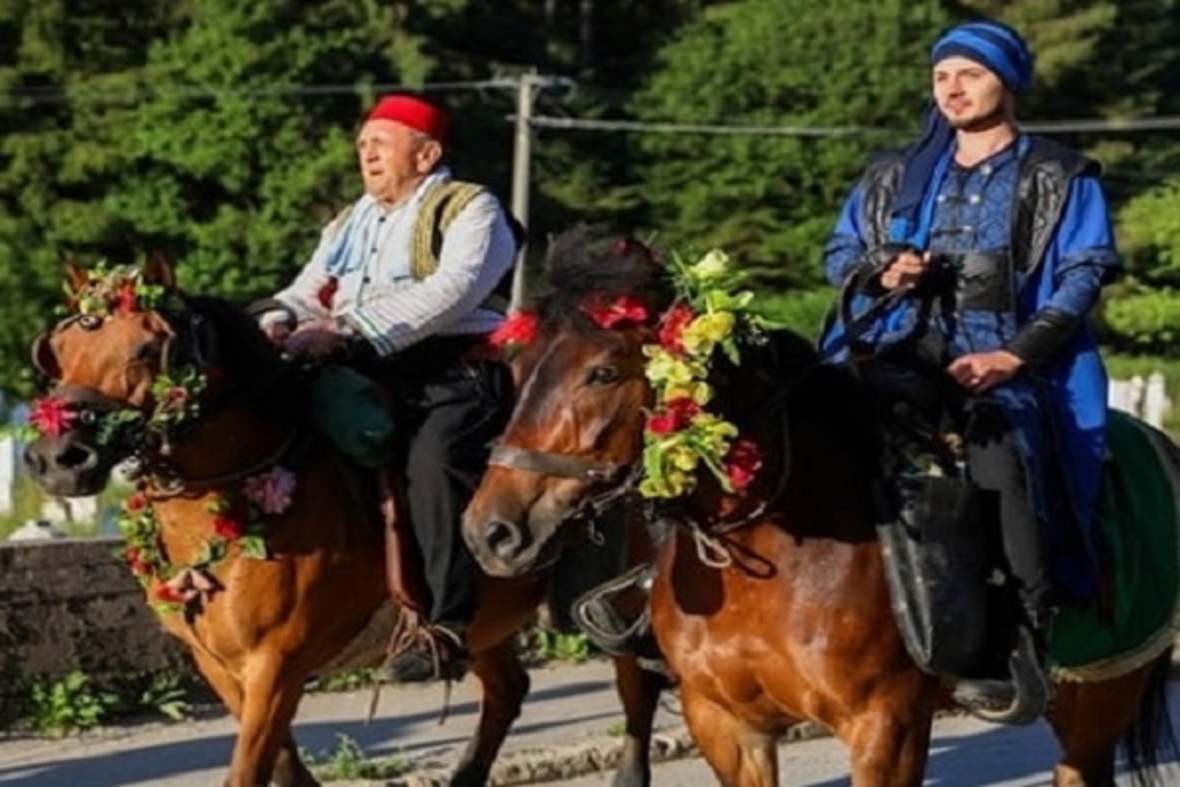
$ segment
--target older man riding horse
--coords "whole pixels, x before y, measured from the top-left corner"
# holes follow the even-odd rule
[[[833,731],[850,749],[852,783],[858,787],[915,787],[923,782],[934,711],[949,699],[944,682],[919,668],[907,650],[891,609],[887,570],[877,533],[872,479],[877,475],[876,416],[864,386],[842,369],[820,364],[808,341],[784,332],[741,348],[740,364],[720,352],[706,365],[668,348],[700,340],[713,325],[720,349],[733,322],[716,316],[732,306],[732,294],[709,293],[703,311],[684,313],[685,294],[675,277],[639,242],[581,228],[557,238],[550,251],[541,297],[518,322],[521,350],[513,362],[520,394],[516,409],[465,518],[465,536],[483,567],[494,576],[523,576],[550,564],[586,522],[581,513],[638,492],[662,501],[651,513],[674,524],[659,549],[651,595],[651,620],[663,657],[678,680],[689,730],[722,784],[767,787],[778,783],[776,740],[792,724],[809,719]],[[1053,780],[1056,785],[1114,785],[1116,744],[1130,741],[1128,765],[1148,778],[1166,737],[1165,695],[1176,593],[1174,585],[1167,592],[1165,619],[1133,656],[1059,681],[1048,718],[1064,751]],[[740,434],[754,439],[761,451],[743,469],[734,452]],[[1176,564],[1175,508],[1162,512],[1173,550],[1161,559]],[[703,469],[695,488],[677,472],[695,465]],[[679,386],[678,398],[656,398],[654,388]],[[719,434],[721,455],[707,444]]]
[[[123,504],[128,558],[166,629],[189,647],[199,669],[241,725],[226,785],[248,787],[270,784],[304,787],[318,783],[300,760],[290,729],[306,680],[332,666],[379,664],[389,632],[384,562],[375,482],[344,458],[308,420],[301,382],[249,317],[216,298],[184,296],[174,289],[171,269],[156,262],[139,271],[69,272],[72,314],[36,343],[33,357],[55,388],[35,405],[32,419],[42,436],[28,447],[27,462],[37,480],[53,494],[90,495],[105,487],[114,464],[131,459],[138,471],[138,491]],[[451,784],[482,785],[528,690],[529,680],[517,656],[513,636],[531,617],[546,591],[541,577],[500,580],[483,578],[471,638],[472,670],[483,688],[479,724]],[[627,741],[616,784],[638,786],[649,782],[648,749],[658,686],[628,658],[615,662],[627,719]],[[384,619],[386,629],[358,645],[356,636]]]

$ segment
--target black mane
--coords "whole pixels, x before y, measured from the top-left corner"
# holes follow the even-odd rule
[[[624,294],[641,299],[653,315],[662,312],[671,304],[674,292],[669,277],[653,251],[644,243],[633,237],[619,234],[602,225],[578,225],[554,237],[548,249],[538,294],[532,300],[532,308],[544,324],[585,327],[592,325],[580,308],[596,301],[611,302]]]
[[[185,295],[183,300],[189,311],[206,321],[210,328],[204,337],[194,336],[187,340],[200,345],[195,349],[207,357],[200,359],[205,365],[217,366],[234,389],[251,391],[251,401],[262,411],[285,413],[297,411],[297,403],[302,397],[302,389],[294,365],[284,359],[278,349],[265,335],[254,318],[229,300],[209,295]]]

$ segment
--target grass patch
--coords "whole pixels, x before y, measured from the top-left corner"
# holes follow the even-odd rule
[[[352,737],[338,733],[336,746],[330,750],[313,754],[301,749],[301,757],[317,778],[326,781],[353,779],[393,779],[404,775],[412,769],[412,764],[408,758],[401,756],[370,758]]]

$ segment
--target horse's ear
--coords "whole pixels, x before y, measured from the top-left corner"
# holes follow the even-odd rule
[[[175,276],[171,265],[163,255],[157,252],[150,255],[141,267],[141,278],[145,283],[159,285],[166,291],[171,291],[175,289]]]
[[[41,333],[34,341],[32,347],[32,360],[36,369],[51,380],[58,380],[61,376],[61,370],[48,333]]]
[[[65,271],[67,282],[67,287],[70,294],[76,294],[85,288],[88,284],[89,280],[89,276],[86,270],[71,260],[65,261]]]

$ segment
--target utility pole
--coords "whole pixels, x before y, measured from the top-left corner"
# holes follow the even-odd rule
[[[568,78],[538,75],[534,70],[517,77],[517,107],[515,119],[514,149],[512,179],[511,209],[516,218],[529,228],[529,206],[532,132],[531,117],[536,97],[543,89],[571,84]],[[525,280],[524,249],[518,255],[514,272],[511,302],[513,308],[518,307],[523,298]]]

